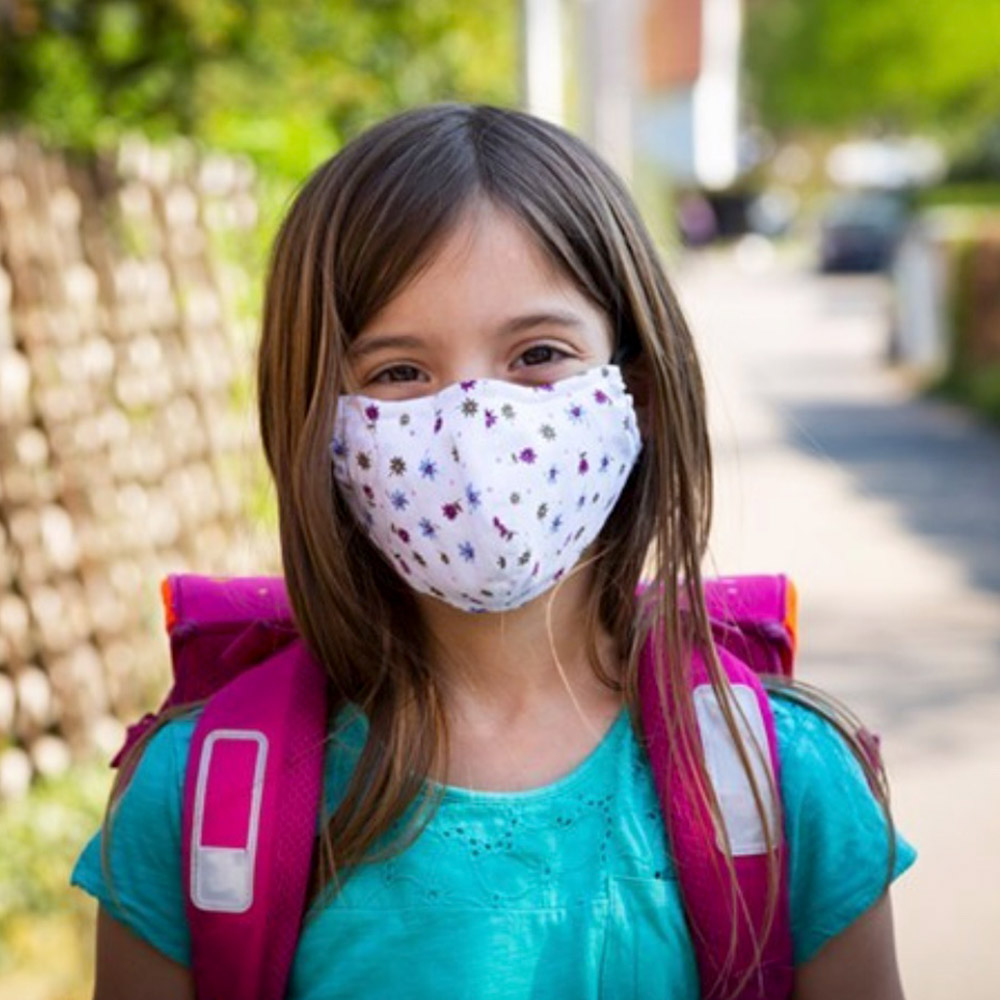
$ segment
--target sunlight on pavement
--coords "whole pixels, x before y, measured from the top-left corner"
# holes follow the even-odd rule
[[[898,824],[922,855],[894,892],[900,956],[909,1000],[933,1000],[950,994],[980,1000],[996,995],[1000,961],[993,939],[1000,924],[1000,862],[995,847],[1000,834],[1000,512],[1000,436],[950,406],[914,400],[907,382],[884,366],[887,289],[873,278],[822,280],[802,262],[741,246],[733,255],[716,254],[682,263],[675,279],[704,358],[716,464],[716,514],[708,566],[709,572],[789,572],[801,596],[800,676],[842,698],[883,735]]]

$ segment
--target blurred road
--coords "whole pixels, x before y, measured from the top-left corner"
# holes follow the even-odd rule
[[[1000,995],[1000,590],[1000,434],[948,405],[917,400],[902,375],[883,366],[888,290],[876,277],[816,277],[805,264],[757,251],[721,254],[685,260],[674,268],[675,282],[702,349],[715,437],[717,508],[712,554],[718,572],[785,570],[798,582],[801,602],[800,676],[843,698],[883,735],[897,823],[921,853],[917,864],[894,888],[898,947],[908,1000],[993,1000]]]

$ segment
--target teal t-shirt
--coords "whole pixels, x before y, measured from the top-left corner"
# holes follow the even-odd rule
[[[697,972],[648,762],[624,710],[593,752],[569,774],[545,787],[519,792],[482,792],[448,787],[430,824],[402,854],[358,868],[337,896],[312,907],[299,942],[288,992],[290,1000],[335,1000],[361,997],[510,1000],[567,996],[582,1000],[622,1000],[653,996],[675,1000],[698,1000]],[[790,868],[791,915],[796,963],[804,962],[874,903],[883,892],[888,857],[885,825],[859,766],[831,726],[805,707],[774,697]],[[194,720],[171,722],[152,740],[116,812],[110,854],[113,892],[102,873],[99,835],[86,846],[74,870],[72,882],[97,897],[114,916],[168,957],[189,964],[190,946],[181,881],[180,849],[182,785]],[[327,754],[326,801],[337,802],[365,733],[364,718],[350,713],[341,718]],[[908,868],[915,856],[913,849],[898,837],[894,876]]]

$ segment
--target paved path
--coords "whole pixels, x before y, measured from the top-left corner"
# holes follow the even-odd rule
[[[703,257],[678,265],[674,276],[705,358],[716,445],[718,501],[712,552],[719,571],[787,570],[799,584],[802,607],[801,676],[842,697],[884,736],[898,824],[920,850],[920,861],[894,890],[898,945],[908,1000],[994,1000],[1000,996],[1000,435],[951,406],[915,400],[904,376],[883,366],[887,288],[875,278],[816,278],[803,266],[758,254]]]

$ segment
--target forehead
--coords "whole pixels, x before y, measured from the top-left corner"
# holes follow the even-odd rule
[[[601,314],[546,252],[524,223],[510,212],[486,202],[476,202],[464,211],[456,223],[441,239],[424,262],[361,331],[429,318],[444,324],[450,317],[465,324],[488,324],[530,303],[543,301]]]
[[[483,264],[519,270],[520,276],[540,277],[544,280],[559,280],[562,276],[556,264],[545,251],[527,225],[511,211],[484,200],[476,199],[462,212],[457,221],[445,234],[429,257],[429,268],[435,267],[451,271],[461,268]]]

